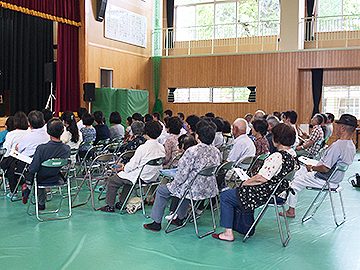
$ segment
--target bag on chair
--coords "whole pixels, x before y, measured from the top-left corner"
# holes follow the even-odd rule
[[[252,210],[245,210],[241,211],[240,209],[235,209],[234,216],[233,226],[233,230],[234,230],[241,234],[245,235],[250,228],[254,221],[254,211]],[[252,236],[255,232],[255,228],[253,228],[250,233],[249,236]]]

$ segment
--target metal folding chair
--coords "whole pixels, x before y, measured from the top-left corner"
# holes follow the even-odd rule
[[[141,175],[143,171],[146,166],[161,166],[163,163],[164,159],[165,158],[161,157],[149,161],[141,167],[139,174],[136,181],[133,184],[120,210],[120,213],[124,213],[124,210],[129,199],[135,187],[138,186],[141,199],[142,208],[142,212],[145,218],[149,218],[150,217],[146,214],[145,205],[145,199],[150,195],[151,198],[156,191],[156,189],[151,193],[153,194],[149,194],[151,190],[154,186],[158,186],[160,183],[159,179],[157,182],[146,183],[141,179]],[[147,188],[147,189],[144,195],[143,188]]]
[[[327,195],[329,195],[331,207],[335,224],[338,226],[342,225],[346,221],[346,216],[343,201],[342,195],[341,193],[342,189],[339,185],[335,188],[331,188],[330,184],[337,172],[345,173],[348,169],[348,165],[344,163],[340,163],[335,166],[333,171],[329,177],[321,188],[310,187],[306,187],[306,189],[311,190],[318,191],[316,196],[308,208],[306,212],[302,218],[302,223],[306,222],[313,217],[325,199]],[[335,205],[334,201],[333,194],[337,194],[335,193],[339,194],[339,198],[341,207],[342,215],[342,219],[338,220],[336,213]]]
[[[216,223],[213,203],[212,200],[214,198],[204,198],[209,200],[210,207],[211,211],[212,221],[212,230],[200,235],[199,232],[197,221],[196,211],[201,201],[194,202],[191,189],[193,184],[199,176],[210,177],[214,176],[215,177],[218,166],[210,166],[204,168],[198,172],[196,176],[185,188],[184,193],[174,213],[168,223],[165,230],[166,233],[169,233],[179,229],[185,227],[191,217],[193,221],[195,229],[195,232],[198,238],[202,238],[215,232],[216,228]],[[181,226],[177,226],[171,229],[170,230],[170,226],[175,216],[177,216],[178,211],[181,205],[185,199],[189,199],[191,207],[191,214],[189,214]],[[218,206],[217,196],[215,196],[215,201]]]
[[[253,164],[253,161],[257,158],[253,156],[249,156],[239,160],[233,163],[233,168],[240,168],[245,171],[248,171],[249,167]],[[232,182],[236,185],[238,184],[237,179],[238,181],[238,178],[234,170],[228,180],[228,182]],[[226,183],[227,186],[229,186],[229,183]]]
[[[275,209],[275,213],[278,227],[281,241],[282,245],[286,247],[291,238],[291,236],[288,221],[285,215],[281,216],[280,217],[279,210],[280,207],[285,214],[285,207],[286,199],[278,200],[277,193],[278,189],[282,183],[282,182],[286,180],[290,182],[293,178],[295,173],[295,169],[287,175],[278,183],[274,189],[266,202],[262,207],[260,211],[256,217],[253,223],[243,238],[243,243],[252,235],[253,231],[264,215],[267,210],[269,206],[273,206]],[[284,230],[284,226],[280,220],[283,219],[285,226],[285,232]]]
[[[50,184],[52,185],[44,184],[40,184],[37,182],[37,178],[35,175],[34,182],[32,188],[33,194],[35,201],[35,213],[30,212],[31,203],[28,204],[27,213],[31,216],[35,214],[37,219],[42,222],[43,221],[55,220],[68,219],[72,214],[71,206],[70,185],[69,179],[68,177],[70,165],[70,160],[64,159],[58,159],[54,158],[43,162],[41,166],[48,168],[53,168],[64,169],[62,170],[64,181],[64,183],[58,184]],[[59,189],[60,201],[57,209],[49,211],[39,211],[38,189],[51,189],[55,188]],[[68,213],[63,216],[53,216],[49,218],[42,218],[43,215],[53,214],[57,215],[61,209],[62,202],[64,198],[68,198]],[[61,190],[65,187],[67,188],[67,193],[63,194]]]
[[[233,146],[233,144],[223,144],[219,149],[220,152],[222,156],[222,161],[226,161],[231,150]]]
[[[13,173],[18,177],[18,180],[14,191],[10,198],[11,203],[12,202],[19,201],[22,199],[20,198],[14,199],[16,198],[14,198],[17,193],[19,188],[21,184],[25,179],[25,173],[26,173],[28,169],[30,164],[26,164],[23,169],[22,172],[17,172]]]
[[[95,206],[95,196],[94,192],[98,184],[101,180],[105,180],[107,178],[113,173],[110,167],[111,165],[115,164],[115,160],[116,158],[114,154],[103,154],[98,156],[94,158],[90,165],[88,165],[86,169],[86,173],[75,194],[72,199],[73,208],[85,205],[89,202],[90,198],[91,199],[93,210],[99,210]],[[86,200],[77,204],[73,204],[78,197],[81,190],[85,183],[87,183],[88,189],[91,191]]]

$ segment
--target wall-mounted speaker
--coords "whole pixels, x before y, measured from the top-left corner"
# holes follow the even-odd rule
[[[83,98],[84,101],[87,102],[91,102],[95,101],[95,83],[84,83],[83,86],[84,93]]]
[[[100,22],[102,22],[104,20],[106,8],[107,2],[107,0],[97,0],[97,5],[96,16],[96,20]]]

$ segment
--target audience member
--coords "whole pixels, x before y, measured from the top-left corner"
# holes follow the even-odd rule
[[[190,115],[186,118],[185,123],[186,121],[186,129],[188,134],[193,134],[195,135],[196,130],[196,126],[200,119],[198,116],[194,115]]]
[[[137,121],[133,121],[131,125],[131,128],[132,134],[129,138],[127,142],[122,145],[119,150],[122,153],[129,151],[136,150],[138,147],[146,142],[146,140],[143,135],[144,135],[144,129],[145,125],[143,122]],[[129,161],[128,159],[125,159],[121,160],[122,163],[125,164]]]
[[[49,120],[53,118],[53,112],[48,109],[43,109],[42,112],[44,116],[44,119],[46,125],[49,121]],[[44,124],[44,128],[46,128],[46,127]]]
[[[166,140],[164,144],[165,152],[165,157],[164,164],[163,162],[164,167],[168,167],[177,154],[177,150],[178,140],[181,128],[182,128],[182,124],[181,120],[177,117],[170,117],[168,120],[167,128],[168,132],[170,135]]]
[[[105,125],[105,120],[103,112],[99,111],[95,111],[94,114],[94,119],[96,123],[96,124],[94,127],[96,131],[96,138],[94,142],[95,145],[100,141],[106,140],[110,138],[110,131],[106,124]]]
[[[253,115],[251,113],[247,113],[244,117],[244,119],[248,122],[246,123],[251,124],[252,118],[253,120]]]
[[[132,116],[133,121],[139,121],[143,122],[144,120],[141,114],[139,113],[134,113]]]
[[[300,143],[298,131],[296,125],[297,119],[298,117],[296,112],[292,110],[290,110],[283,113],[283,122],[293,127],[296,133],[296,140],[294,146],[293,144],[293,148],[296,148],[299,144]]]
[[[68,159],[70,156],[70,147],[62,143],[60,137],[64,132],[64,126],[62,122],[58,119],[54,118],[47,122],[47,132],[50,137],[50,141],[44,144],[39,145],[36,149],[33,159],[29,167],[29,171],[26,175],[26,184],[23,184],[22,188],[23,196],[23,203],[26,204],[28,199],[35,174],[36,174],[36,179],[39,184],[45,185],[60,184],[64,183],[64,180],[59,168],[45,168],[40,165],[45,161],[53,158]],[[46,189],[38,189],[39,210],[45,210],[46,196]],[[77,128],[75,120],[74,120],[76,129]]]
[[[87,113],[85,113],[82,117],[82,119],[84,127],[82,127],[80,131],[82,134],[83,139],[83,143],[79,148],[79,155],[80,157],[84,157],[86,153],[92,146],[96,138],[96,131],[94,127],[92,126],[94,122],[94,118],[91,114]]]
[[[233,140],[234,140],[232,135],[231,126],[230,122],[226,120],[223,123],[223,127],[222,131],[224,139],[224,143],[227,145],[233,144]]]
[[[281,113],[278,111],[274,111],[273,114],[273,116],[277,117],[278,120],[282,119],[281,118]]]
[[[239,118],[234,121],[232,130],[234,138],[234,144],[232,149],[231,150],[227,159],[229,161],[236,162],[240,160],[242,160],[247,157],[254,157],[256,153],[256,148],[253,142],[249,137],[247,134],[248,126],[248,124],[246,120],[242,118]]]
[[[196,132],[199,142],[198,144],[187,149],[179,161],[177,173],[173,181],[165,185],[160,185],[156,193],[155,200],[150,217],[155,221],[149,224],[145,224],[143,228],[154,231],[161,231],[161,223],[168,200],[172,197],[181,198],[185,190],[184,188],[192,182],[199,171],[205,167],[220,165],[221,157],[219,150],[212,145],[216,131],[216,127],[214,123],[202,120],[197,125]],[[196,201],[211,197],[215,197],[218,193],[218,191],[215,177],[203,177],[201,175],[191,187],[192,199]],[[189,200],[185,199],[182,203],[178,211],[178,217],[174,220],[174,224],[181,225],[188,212]]]
[[[254,115],[253,118],[253,120],[265,119],[265,115],[266,115],[264,111],[260,110],[257,110]]]
[[[280,123],[279,119],[275,116],[269,116],[267,117],[268,127],[268,132],[266,136],[264,137],[268,140],[269,146],[269,150],[270,154],[271,154],[277,151],[276,147],[274,146],[272,138],[273,138],[272,131],[273,128]]]
[[[215,114],[213,112],[209,112],[205,114],[205,117],[214,118],[215,118]]]
[[[132,117],[127,117],[126,122],[127,127],[126,128],[125,133],[125,137],[124,141],[126,141],[128,137],[132,135],[131,130],[131,125],[133,121]]]
[[[333,132],[333,123],[335,118],[334,114],[330,113],[326,113],[327,117],[327,121],[326,126],[327,127],[326,134],[324,136],[326,141],[332,136]]]
[[[274,153],[267,158],[264,163],[258,174],[241,183],[239,187],[223,191],[220,195],[220,202],[221,212],[220,225],[225,228],[225,232],[218,234],[212,234],[213,238],[230,242],[234,241],[233,226],[234,222],[234,218],[236,211],[246,212],[250,213],[262,205],[265,204],[272,192],[279,182],[289,173],[294,170],[296,165],[295,158],[296,154],[291,147],[294,143],[295,139],[295,130],[286,124],[279,124],[272,129],[274,145],[276,146],[279,152]],[[276,193],[279,194],[288,189],[289,185],[288,181],[284,180]]]
[[[164,113],[164,118],[168,117],[172,117],[173,113],[172,111],[168,109],[169,110],[165,110]]]
[[[60,119],[63,121],[64,129],[64,131],[60,138],[61,141],[72,149],[79,149],[79,147],[83,140],[82,135],[82,134],[78,129],[76,121],[73,112],[67,111],[62,114]]]
[[[267,132],[268,128],[268,124],[266,120],[260,120],[260,119],[252,122],[253,127],[252,128],[252,133],[255,138],[254,142],[256,150],[256,156],[264,154],[269,153],[269,144],[265,136]]]
[[[88,113],[87,109],[82,107],[80,107],[77,112],[77,115],[80,120],[77,122],[78,130],[82,130],[80,129],[84,127],[83,120],[83,115],[87,113]]]
[[[120,167],[120,172],[117,174],[107,179],[106,205],[99,209],[102,211],[107,212],[115,212],[115,207],[120,210],[130,191],[132,186],[136,181],[142,168],[148,161],[159,158],[165,157],[165,151],[163,146],[157,142],[157,138],[160,136],[162,128],[160,124],[156,121],[152,121],[145,124],[145,136],[147,140],[144,144],[138,147],[134,155],[126,165]],[[159,166],[145,166],[141,173],[141,180],[146,183],[150,183],[157,180],[159,173]],[[115,204],[115,200],[120,187],[123,187],[119,198],[119,202]]]
[[[145,124],[146,122],[153,121],[154,120],[152,115],[150,114],[145,114],[144,119]]]
[[[217,127],[215,137],[213,144],[215,147],[219,148],[224,144],[224,140],[223,133],[222,134],[224,124],[222,119],[220,117],[216,117],[211,119]]]
[[[291,183],[291,188],[295,191],[295,195],[289,194],[287,201],[289,208],[286,212],[286,217],[295,217],[295,209],[299,192],[308,186],[316,188],[322,188],[326,181],[333,172],[336,166],[341,163],[348,165],[351,165],[354,159],[356,152],[355,146],[352,140],[357,124],[357,120],[355,116],[348,114],[343,114],[338,121],[335,121],[336,125],[335,129],[337,138],[337,141],[332,144],[325,152],[324,156],[320,160],[316,166],[308,165],[302,167],[295,175],[294,179]],[[344,172],[337,171],[330,184],[330,188],[337,188],[339,184],[344,178]]]
[[[110,138],[112,139],[116,139],[114,138],[120,139],[124,138],[125,134],[125,132],[124,128],[121,124],[122,120],[121,116],[119,112],[115,111],[110,114],[109,121],[111,126],[110,129]]]
[[[5,125],[5,130],[1,131],[0,134],[0,147],[1,149],[8,133],[14,130],[15,130],[14,119],[14,117],[13,116],[9,116],[6,120]]]
[[[323,118],[321,114],[315,114],[311,120],[311,124],[313,127],[310,135],[304,134],[304,135],[309,137],[301,146],[297,146],[296,150],[298,151],[298,155],[301,155],[305,154],[309,156],[309,157],[313,157],[317,154],[321,147],[322,142],[324,139],[324,134],[321,125],[323,121]]]

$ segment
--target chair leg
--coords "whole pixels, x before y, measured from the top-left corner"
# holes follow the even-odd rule
[[[209,200],[211,211],[213,225],[213,229],[205,233],[200,235],[199,233],[198,226],[197,222],[196,213],[195,211],[197,207],[195,208],[194,204],[192,199],[190,200],[192,209],[193,220],[196,234],[199,239],[204,238],[204,237],[209,235],[215,232],[216,230],[216,224],[214,210],[213,205],[210,197]]]
[[[253,223],[245,235],[243,239],[243,243],[244,242],[250,237],[251,232],[256,226],[259,222],[267,210],[268,208],[268,203],[266,203],[264,207],[263,206],[259,213],[256,217]]]
[[[341,206],[342,214],[342,220],[340,221],[338,221],[335,208],[335,204],[333,200],[332,192],[330,190],[329,192],[330,202],[332,210],[334,221],[337,227],[341,225],[345,222],[346,217],[344,208],[343,201],[341,193],[341,191],[337,192],[339,193],[339,198]]]
[[[20,177],[17,183],[13,193],[12,194],[10,198],[10,201],[13,202],[22,200],[20,198],[16,199],[14,199],[15,194],[19,193],[18,192],[18,189],[20,185],[21,181],[21,177]]]
[[[183,223],[181,226],[177,226],[171,229],[170,228],[172,222],[174,218],[177,214],[180,207],[183,202],[184,201],[187,194],[187,192],[185,192],[181,199],[179,203],[170,220],[169,220],[167,225],[165,229],[165,233],[169,233],[177,230],[184,227],[187,223],[191,215],[188,215],[187,219]]]
[[[275,205],[274,205],[277,222],[280,236],[281,241],[283,246],[285,247],[288,245],[288,241],[289,243],[291,237],[289,228],[288,221],[285,215],[284,214],[281,218],[279,212],[279,206],[278,206],[275,201]],[[286,236],[284,235],[284,231],[283,226],[281,220],[282,217],[284,219],[285,227],[285,232]],[[285,209],[284,205],[281,205],[283,213],[285,213]]]
[[[325,199],[327,195],[328,191],[323,189],[321,190],[320,190],[312,202],[302,218],[302,223],[303,223],[309,220],[314,216],[318,209],[321,205]],[[321,201],[317,200],[321,197],[322,194],[322,198],[319,200]],[[308,213],[312,212],[311,213],[311,214]]]
[[[136,185],[136,183],[133,183],[133,184],[126,198],[125,199],[124,203],[123,203],[121,208],[120,210],[120,214],[125,214],[125,209],[128,201]]]

